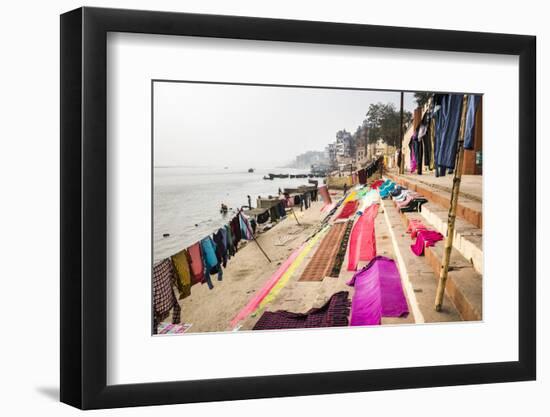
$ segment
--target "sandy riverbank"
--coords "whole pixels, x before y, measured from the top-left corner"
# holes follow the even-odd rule
[[[217,281],[216,277],[212,276],[214,287],[211,291],[205,284],[194,285],[191,290],[191,296],[179,301],[182,308],[181,315],[182,323],[192,323],[188,333],[199,332],[216,332],[232,330],[230,322],[287,258],[291,252],[300,246],[318,227],[321,220],[325,217],[326,213],[322,212],[323,202],[313,202],[309,209],[295,212],[300,224],[299,226],[293,216],[289,215],[270,230],[257,236],[257,240],[273,262],[269,263],[254,241],[248,241],[228,263],[222,281]],[[283,308],[293,311],[306,311],[314,305],[318,297],[315,287],[320,286],[321,282],[296,282],[307,262],[307,258],[279,295],[266,309],[270,310]],[[241,329],[251,329],[260,316],[245,320]],[[315,252],[313,250],[308,258]]]

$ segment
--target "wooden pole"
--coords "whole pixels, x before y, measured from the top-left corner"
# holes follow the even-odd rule
[[[398,168],[399,170],[399,174],[404,174],[404,154],[402,149],[404,132],[403,131],[404,125],[403,127],[404,111],[404,92],[402,91],[401,90],[400,99],[400,149],[399,147],[400,163]]]
[[[448,216],[447,234],[445,244],[444,255],[440,269],[440,273],[435,302],[435,311],[441,311],[444,296],[446,283],[448,275],[449,266],[453,243],[455,226],[456,213],[463,167],[464,151],[464,139],[465,123],[468,100],[468,95],[464,95],[463,98],[460,127],[457,148],[457,153],[455,161],[455,166],[450,205]]]
[[[247,222],[244,223],[247,225],[247,228],[251,235],[254,241],[257,245],[260,250],[269,262],[270,263],[272,262],[268,255],[266,253],[263,249],[259,243],[256,239],[253,232],[250,227],[250,224]],[[239,216],[243,216],[240,209],[238,214]]]
[[[295,212],[293,208],[291,208],[291,210],[293,214],[298,225],[301,226],[301,225],[298,220]]]

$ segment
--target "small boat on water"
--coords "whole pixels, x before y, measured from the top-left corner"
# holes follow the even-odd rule
[[[275,178],[268,176],[264,176],[263,179],[266,180],[272,180]]]
[[[254,171],[254,169],[253,168],[249,168],[248,171],[249,173],[253,173]]]

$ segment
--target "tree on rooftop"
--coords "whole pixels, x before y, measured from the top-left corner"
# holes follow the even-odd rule
[[[419,107],[423,107],[428,101],[430,97],[431,97],[433,93],[427,92],[415,92],[414,95],[414,97]]]
[[[385,104],[380,102],[375,104],[370,105],[363,124],[368,128],[368,143],[374,143],[379,139],[383,139],[388,145],[395,146],[399,146],[400,126],[400,110],[397,110],[393,103],[387,103]],[[408,124],[412,118],[412,114],[405,110],[403,120],[404,125]]]

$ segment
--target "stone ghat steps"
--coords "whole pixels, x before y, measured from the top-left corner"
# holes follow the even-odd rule
[[[418,257],[411,252],[410,245],[414,242],[406,232],[406,225],[400,213],[389,200],[381,200],[378,218],[385,219],[385,226],[377,223],[377,254],[392,257],[396,260],[400,272],[403,286],[411,313],[414,317],[414,323],[430,323],[463,321],[462,316],[449,297],[445,296],[442,311],[438,312],[434,311],[434,304],[437,286],[437,277],[431,267],[423,257]],[[391,244],[391,249],[379,244],[385,235],[389,236],[388,240]],[[387,324],[392,323],[396,319],[386,319],[382,321]]]
[[[422,195],[433,204],[440,206],[443,210],[448,210],[450,206],[450,200],[451,194],[449,190],[439,187],[432,186],[423,181],[397,175],[393,173],[386,173],[385,176],[400,185],[409,189],[417,192]],[[479,200],[467,195],[461,193],[457,207],[457,217],[469,223],[478,229],[482,229],[483,219],[482,204]]]
[[[483,274],[483,235],[482,230],[459,218],[456,218],[453,242],[453,246],[475,269],[478,273]],[[421,212],[422,221],[430,223],[433,228],[445,236],[447,235],[448,210],[441,207],[436,204],[430,202],[423,205]]]
[[[446,287],[446,294],[452,302],[460,314],[461,318],[466,321],[477,321],[482,320],[482,276],[474,267],[471,262],[464,257],[457,249],[453,248],[451,254],[451,258]],[[444,252],[444,241],[440,241],[432,247],[426,248],[424,257],[416,257],[423,260],[424,264],[428,266],[432,272],[437,283],[438,280]],[[420,213],[399,213],[404,228],[406,228],[410,219],[415,219],[422,220],[427,227],[433,229],[438,229],[433,225],[426,221]],[[400,211],[395,207],[391,208],[397,212]],[[411,244],[415,241],[408,237]],[[384,203],[390,203],[387,199]]]

